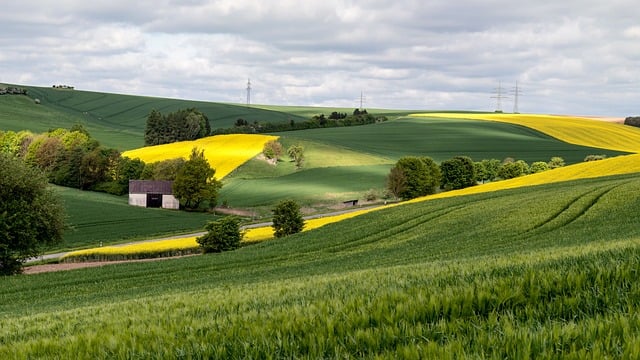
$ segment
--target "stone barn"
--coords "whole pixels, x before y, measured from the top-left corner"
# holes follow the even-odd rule
[[[129,205],[154,208],[179,209],[179,201],[174,197],[172,189],[173,181],[146,180],[129,180]]]

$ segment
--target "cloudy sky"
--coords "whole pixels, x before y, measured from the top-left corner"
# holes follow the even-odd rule
[[[107,0],[3,1],[0,13],[0,82],[42,86],[65,83],[86,90],[240,103],[246,102],[247,79],[252,79],[251,103],[358,107],[362,92],[365,108],[496,110],[497,87],[502,86],[502,110],[513,111],[515,82],[520,85],[519,110],[525,112],[618,116],[640,115],[640,8],[635,0],[521,0],[306,0]]]

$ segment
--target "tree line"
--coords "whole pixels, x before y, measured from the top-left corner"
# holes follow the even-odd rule
[[[146,163],[139,159],[124,157],[115,149],[103,147],[81,126],[75,126],[70,129],[54,129],[42,134],[34,134],[27,131],[14,132],[10,131],[0,132],[0,152],[21,160],[27,165],[42,171],[48,182],[57,185],[85,190],[104,192],[116,195],[128,194],[129,179],[156,180],[165,180],[174,181],[174,194],[180,202],[182,207],[190,210],[214,207],[221,183],[215,179],[215,169],[211,168],[202,151],[194,148],[188,160],[178,158],[152,163]]]
[[[512,158],[507,158],[503,160],[493,159],[484,159],[475,163],[469,156],[456,156],[442,162],[438,165],[431,157],[406,156],[398,160],[387,176],[386,188],[390,194],[397,198],[408,199],[434,194],[439,190],[446,191],[465,188],[481,183],[510,179],[529,174],[537,173],[564,166],[566,162],[560,157],[553,157],[547,162],[539,161],[529,164],[522,160],[516,160]],[[605,159],[607,155],[588,155],[583,161],[593,161]]]
[[[164,144],[181,141],[194,140],[211,135],[211,128],[209,120],[205,114],[194,108],[180,110],[164,115],[155,109],[148,115],[146,123],[144,139],[145,146]]]
[[[370,124],[387,121],[385,116],[369,114],[366,109],[363,110],[355,109],[351,115],[334,111],[329,116],[322,114],[316,115],[305,121],[296,121],[292,119],[288,122],[276,123],[266,122],[262,123],[257,121],[251,123],[244,119],[240,118],[236,120],[233,127],[229,128],[218,128],[212,131],[212,135],[224,134],[253,133],[262,133],[279,132],[320,128],[355,126]]]

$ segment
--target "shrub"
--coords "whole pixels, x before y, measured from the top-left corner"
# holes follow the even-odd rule
[[[197,238],[196,241],[202,249],[203,253],[210,253],[234,250],[240,247],[240,243],[244,235],[244,231],[241,231],[239,218],[235,216],[228,216],[219,220],[208,223],[205,227],[207,234]]]
[[[304,227],[304,220],[300,211],[299,205],[294,200],[283,200],[272,211],[274,215],[273,220],[274,236],[278,238],[281,237],[297,233],[302,231]]]

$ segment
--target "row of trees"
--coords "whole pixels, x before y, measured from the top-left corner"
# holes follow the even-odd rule
[[[388,119],[384,116],[377,116],[368,114],[366,110],[362,110],[356,109],[352,115],[348,115],[345,113],[332,112],[329,116],[322,114],[313,116],[310,120],[296,122],[293,119],[288,122],[278,123],[272,123],[268,122],[262,123],[255,121],[251,123],[241,118],[237,120],[232,128],[219,128],[214,130],[212,134],[256,133],[263,133],[302,130],[316,128],[338,127],[363,125],[386,121]]]
[[[34,134],[24,131],[18,133],[10,131],[0,133],[0,152],[24,161],[27,165],[42,170],[49,183],[85,190],[101,191],[117,195],[128,194],[129,179],[158,180],[167,180],[174,181],[174,194],[184,208],[189,209],[207,208],[215,206],[221,183],[215,179],[215,169],[211,168],[204,156],[204,150],[193,149],[189,159],[178,158],[147,164],[140,160],[123,157],[117,150],[103,147],[81,126],[74,126],[71,130],[55,129],[43,134]]]
[[[477,162],[466,156],[457,156],[444,161],[439,166],[429,157],[406,156],[398,160],[387,176],[387,190],[397,198],[410,199],[435,193],[438,189],[447,190],[461,189],[481,183],[513,178],[564,166],[564,160],[559,157],[554,157],[548,162],[535,162],[530,165],[524,161],[507,158],[502,161],[495,159],[487,159]],[[604,159],[605,155],[591,155],[586,157],[585,161]]]
[[[209,136],[211,132],[210,122],[206,115],[194,108],[180,110],[164,115],[156,110],[152,110],[147,119],[144,140],[146,146],[177,142],[180,141],[193,140],[204,137]]]

